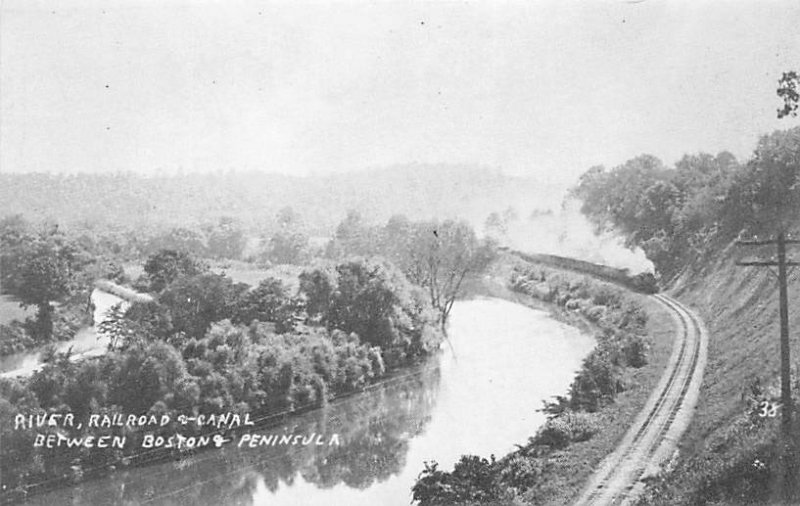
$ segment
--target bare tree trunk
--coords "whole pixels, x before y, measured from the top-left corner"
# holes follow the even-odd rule
[[[51,340],[53,331],[53,325],[52,318],[53,308],[50,303],[47,301],[38,305],[37,319],[39,338],[42,342],[47,342]]]

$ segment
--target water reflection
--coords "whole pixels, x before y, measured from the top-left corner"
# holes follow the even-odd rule
[[[364,393],[333,402],[329,406],[291,419],[291,425],[259,427],[250,432],[266,434],[281,433],[325,435],[325,445],[241,447],[229,446],[204,451],[181,461],[117,472],[112,478],[87,482],[76,487],[33,498],[32,504],[47,504],[60,503],[78,505],[120,504],[205,505],[256,505],[257,498],[301,482],[319,489],[329,489],[339,485],[361,490],[386,480],[404,470],[410,440],[423,432],[436,402],[440,379],[440,370],[433,361],[424,367],[410,371]],[[342,445],[327,445],[332,434],[338,434]]]

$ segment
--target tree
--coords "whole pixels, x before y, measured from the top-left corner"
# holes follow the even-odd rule
[[[326,264],[303,271],[299,277],[299,292],[303,294],[306,311],[309,317],[313,319],[317,318],[322,324],[326,318],[337,287],[337,283],[336,272],[332,265]]]
[[[222,275],[211,273],[206,273],[188,277],[181,277],[170,284],[162,293],[159,298],[159,302],[165,305],[169,310],[174,332],[184,332],[188,337],[201,338],[213,322],[231,318],[235,302],[247,285],[234,285],[231,279]]]
[[[109,337],[109,349],[125,350],[134,346],[141,346],[149,342],[168,339],[173,333],[171,315],[168,308],[154,301],[147,302],[135,302],[125,309],[126,303],[120,303],[111,307],[103,321],[98,324],[98,334]]]
[[[232,217],[220,217],[218,225],[210,230],[208,238],[208,254],[219,258],[240,259],[245,248],[247,240],[245,234]]]
[[[282,333],[291,330],[294,325],[295,304],[291,299],[286,288],[280,279],[268,278],[261,281],[257,287],[242,294],[235,306],[232,319],[234,323],[250,324],[254,319],[263,322],[272,322],[276,324],[276,330]]]
[[[167,397],[177,390],[176,386],[187,376],[186,368],[178,349],[160,341],[139,347],[134,347],[122,354],[112,356],[114,362],[111,376],[108,380],[108,399],[110,403],[121,407],[128,413],[147,413],[155,403]]]
[[[104,319],[97,326],[97,332],[98,336],[104,336],[108,338],[109,342],[108,346],[109,350],[120,349],[124,349],[129,341],[135,337],[133,330],[125,319],[125,310],[122,303],[117,303],[108,310]]]
[[[728,219],[736,219],[739,231],[745,227],[750,233],[760,235],[790,231],[796,226],[795,218],[800,210],[800,126],[786,131],[777,131],[760,139],[753,158],[735,178],[726,197],[724,213]]]
[[[304,232],[301,218],[292,208],[287,206],[281,209],[276,216],[276,221],[278,225],[278,229],[269,240],[269,245],[265,255],[268,260],[278,264],[301,264],[305,259],[308,248],[309,240],[308,235]]]
[[[372,256],[379,253],[380,239],[380,229],[366,224],[358,211],[349,210],[346,217],[337,227],[333,240],[329,243],[326,254],[330,258],[341,258],[349,256]]]
[[[305,300],[307,313],[310,319],[318,321],[332,331],[337,329],[349,334],[356,333],[362,342],[380,347],[389,357],[387,363],[392,366],[407,358],[427,353],[438,346],[440,335],[430,330],[437,318],[431,313],[430,306],[418,287],[414,287],[393,265],[381,260],[359,258],[340,263],[333,269],[320,267],[306,271],[301,276],[300,291]]]
[[[6,292],[13,292],[20,283],[19,277],[22,260],[25,255],[25,247],[31,240],[30,224],[19,214],[4,217],[0,222],[0,287]]]
[[[412,489],[414,501],[418,501],[421,506],[429,506],[451,504],[458,504],[466,506],[485,504],[514,504],[512,492],[502,483],[501,469],[493,455],[488,459],[472,455],[463,455],[459,461],[455,464],[452,472],[440,471],[436,462],[424,463],[425,467]]]
[[[276,219],[279,228],[296,228],[302,226],[302,220],[299,214],[290,206],[282,207],[277,214]]]
[[[404,215],[393,215],[383,228],[381,236],[379,250],[384,257],[406,273],[406,264],[411,246],[410,239],[413,235],[415,225]]]
[[[301,264],[304,259],[305,253],[308,248],[309,240],[308,236],[298,230],[282,229],[277,232],[270,238],[268,256],[269,260],[277,264]]]
[[[160,292],[169,284],[181,277],[194,276],[207,271],[208,267],[185,251],[180,251],[172,249],[163,249],[149,257],[144,266],[144,271],[148,277],[151,291]]]
[[[788,116],[794,117],[797,115],[798,103],[800,103],[800,75],[795,71],[784,72],[778,83],[777,95],[784,101],[783,107],[778,109],[777,113],[778,119]]]
[[[640,155],[609,171],[601,167],[592,167],[579,179],[579,183],[570,194],[582,201],[581,210],[600,230],[614,229],[624,236],[628,247],[641,247],[662,273],[672,271],[682,263],[678,253],[684,245],[686,238],[680,235],[679,227],[681,220],[680,212],[690,192],[687,188],[696,182],[707,181],[709,177],[705,175],[707,156],[702,155],[696,159],[686,158],[679,163],[688,168],[677,171],[666,168],[659,159],[650,155]],[[689,166],[697,162],[698,170],[688,170]]]
[[[465,222],[448,220],[443,222],[432,222],[419,224],[412,240],[412,248],[406,264],[407,276],[427,290],[432,307],[438,311],[440,327],[446,332],[446,326],[450,312],[467,275],[482,271],[493,260],[493,249],[489,243],[479,241],[470,225]]]
[[[507,232],[507,225],[505,221],[498,212],[493,212],[488,215],[484,223],[484,231],[486,235],[498,239],[503,237]]]
[[[74,291],[74,277],[78,262],[76,248],[54,229],[49,232],[43,232],[32,238],[24,247],[24,254],[19,258],[18,283],[12,287],[12,293],[19,299],[22,306],[36,305],[37,309],[37,334],[40,339],[47,340],[51,339],[53,328],[52,315],[54,310],[51,303],[62,299]]]
[[[206,252],[206,246],[200,233],[186,228],[178,227],[170,230],[149,240],[146,247],[149,252],[154,252],[165,249],[181,251],[194,255],[204,255]]]

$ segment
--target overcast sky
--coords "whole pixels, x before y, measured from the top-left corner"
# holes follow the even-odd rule
[[[673,164],[684,152],[729,150],[746,159],[760,134],[799,124],[797,119],[776,120],[776,83],[783,70],[800,69],[800,5],[797,1],[587,2],[397,2],[288,4],[258,2],[68,1],[3,0],[0,21],[0,170],[9,171],[195,171],[256,169],[301,174],[348,170],[407,163],[476,163],[509,172],[569,181],[594,164],[614,165],[645,151]]]

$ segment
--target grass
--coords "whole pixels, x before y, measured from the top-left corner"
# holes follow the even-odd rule
[[[228,262],[225,264],[211,267],[216,272],[223,272],[235,282],[245,283],[252,286],[255,286],[265,279],[271,277],[279,279],[292,290],[296,288],[298,284],[298,275],[307,267],[292,265],[277,265],[266,268],[260,267],[254,264],[238,262]]]
[[[252,286],[256,286],[263,280],[269,277],[273,277],[279,279],[293,290],[297,287],[298,282],[297,277],[305,267],[292,265],[277,265],[267,268],[260,267],[256,264],[240,261],[226,261],[224,262],[216,262],[211,265],[212,271],[218,273],[224,273],[235,282],[245,283]],[[124,265],[124,271],[130,280],[135,280],[144,273],[142,265],[134,263],[129,263]]]

